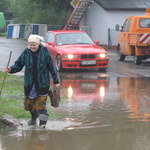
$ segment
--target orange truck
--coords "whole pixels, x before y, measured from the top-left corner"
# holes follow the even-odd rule
[[[145,15],[141,16],[132,16],[127,18],[124,23],[120,30],[120,26],[118,25],[116,25],[116,31],[121,31],[119,32],[118,37],[118,49],[119,59],[120,61],[124,61],[126,56],[134,56],[134,61],[136,65],[140,65],[142,62],[142,60],[147,60],[145,59],[150,58],[150,8],[147,8],[146,11]]]

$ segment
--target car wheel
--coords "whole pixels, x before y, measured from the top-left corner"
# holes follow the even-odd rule
[[[62,65],[62,59],[60,55],[59,54],[56,58],[56,67],[57,71],[62,71],[63,70]]]
[[[136,65],[140,65],[142,60],[140,56],[135,56],[134,58],[134,62]]]

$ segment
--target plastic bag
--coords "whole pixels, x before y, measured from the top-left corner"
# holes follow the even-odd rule
[[[50,98],[51,106],[54,107],[59,107],[60,97],[60,89],[59,88],[55,88],[48,91],[50,92],[48,94]]]

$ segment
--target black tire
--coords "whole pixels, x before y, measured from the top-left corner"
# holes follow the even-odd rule
[[[121,54],[120,55],[119,61],[124,61],[125,59],[125,55]]]
[[[136,65],[140,65],[142,61],[141,57],[140,56],[136,56],[135,55],[134,62]]]
[[[57,71],[62,71],[63,70],[62,65],[62,59],[60,55],[59,54],[56,58],[56,67]]]
[[[125,56],[127,55],[121,54],[121,52],[119,45],[117,49],[118,49],[118,54],[117,54],[119,62],[120,61],[124,61],[125,60]]]
[[[107,70],[107,68],[99,68],[99,71],[102,72],[106,72]]]

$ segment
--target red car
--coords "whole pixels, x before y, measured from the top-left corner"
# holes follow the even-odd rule
[[[44,38],[45,45],[50,51],[56,65],[57,70],[60,71],[61,71],[66,68],[99,68],[105,70],[107,69],[108,65],[108,59],[107,52],[101,47],[97,45],[91,39],[87,34],[86,32],[78,30],[57,30],[53,31],[48,31]]]

